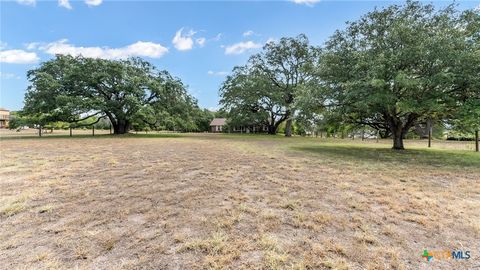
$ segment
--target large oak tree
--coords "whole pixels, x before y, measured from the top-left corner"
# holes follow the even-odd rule
[[[229,117],[234,120],[238,119],[237,123],[254,124],[260,123],[267,125],[271,134],[275,134],[279,125],[286,120],[285,136],[291,136],[292,121],[296,111],[294,104],[295,99],[300,88],[311,80],[317,79],[313,76],[318,60],[318,50],[309,44],[307,37],[303,34],[293,38],[282,38],[277,42],[268,42],[260,53],[251,56],[247,64],[242,67],[236,67],[220,89],[221,104],[226,111],[230,112]]]
[[[475,134],[476,151],[480,151],[479,146],[480,118],[480,13],[478,9],[476,10],[469,10],[463,13],[461,18],[465,22],[462,30],[466,35],[467,46],[460,56],[454,69],[457,76],[455,76],[455,84],[462,87],[459,96],[459,105],[450,117],[448,122],[456,130],[466,133]]]
[[[188,93],[180,80],[171,76],[167,71],[159,71],[149,63],[138,58],[134,58],[126,60],[109,60],[58,55],[56,58],[42,63],[39,68],[29,71],[28,76],[31,83],[27,90],[23,113],[30,116],[37,115],[43,116],[44,121],[62,121],[72,123],[77,123],[92,118],[100,119],[107,117],[110,121],[116,134],[122,134],[127,133],[133,122],[138,121],[153,126],[174,116],[183,116],[197,107],[196,102]]]
[[[349,23],[346,29],[335,33],[327,42],[322,55],[320,75],[325,87],[320,89],[328,89],[329,106],[341,114],[346,121],[368,125],[377,129],[389,130],[393,137],[393,149],[404,149],[403,139],[412,126],[429,118],[443,118],[452,113],[459,104],[460,93],[466,89],[460,82],[461,73],[474,67],[466,64],[462,69],[455,68],[466,56],[473,33],[466,30],[470,22],[458,13],[453,5],[438,11],[431,5],[408,1],[404,6],[394,5],[368,13],[357,21]],[[470,53],[469,57],[479,57]],[[321,95],[327,94],[319,91]]]

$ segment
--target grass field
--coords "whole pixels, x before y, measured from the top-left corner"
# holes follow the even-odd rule
[[[105,269],[470,269],[480,266],[480,154],[468,151],[470,144],[434,141],[434,149],[424,149],[425,141],[406,141],[407,150],[399,152],[390,151],[390,141],[371,141],[236,135],[173,135],[141,134],[126,136],[27,138],[17,139],[10,137],[1,139],[0,200],[0,268]],[[438,260],[427,263],[421,256],[424,250],[471,250],[471,260]]]

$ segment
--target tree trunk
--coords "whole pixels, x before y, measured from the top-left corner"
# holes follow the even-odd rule
[[[399,121],[397,125],[393,125],[391,126],[393,138],[393,142],[394,141],[392,149],[397,150],[404,150],[404,144],[403,142],[404,138],[410,127],[409,125],[407,126],[405,126],[400,122]]]
[[[130,127],[130,123],[126,120],[118,120],[115,122],[112,121],[112,122],[114,130],[114,134],[124,134],[128,133]]]
[[[291,137],[292,135],[292,121],[294,121],[290,118],[288,118],[286,122],[285,132],[285,136],[287,137]]]
[[[397,150],[404,150],[404,147],[403,140],[411,127],[415,125],[416,120],[418,119],[418,115],[413,113],[411,113],[406,117],[405,121],[395,116],[388,116],[388,119],[390,130],[392,134],[394,143],[392,149]]]
[[[397,150],[404,150],[404,146],[403,141],[404,137],[403,126],[402,122],[397,119],[392,119],[390,125],[391,132],[393,137],[393,145],[392,149]]]
[[[404,150],[403,137],[404,136],[397,136],[397,134],[394,134],[394,142],[393,149],[398,150]]]
[[[268,134],[273,135],[277,134],[276,133],[276,126],[274,125],[268,125]]]

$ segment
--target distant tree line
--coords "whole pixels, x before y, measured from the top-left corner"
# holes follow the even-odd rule
[[[362,129],[376,133],[383,138],[393,138],[393,149],[404,149],[403,141],[412,129],[430,128],[433,123],[440,123],[449,129],[478,134],[480,127],[480,14],[478,9],[459,12],[453,4],[437,11],[432,4],[408,1],[403,5],[394,5],[367,13],[355,22],[349,22],[345,29],[336,31],[321,47],[310,46],[306,36],[302,34],[294,38],[282,38],[277,42],[269,42],[264,46],[263,51],[250,57],[246,65],[234,68],[221,87],[220,92],[222,109],[229,113],[229,122],[236,124],[256,123],[267,125],[271,134],[277,133],[285,121],[285,136],[291,136],[294,119],[297,127],[315,131],[332,129],[341,133]]]

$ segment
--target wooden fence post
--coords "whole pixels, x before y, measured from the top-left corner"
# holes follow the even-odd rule
[[[476,130],[475,133],[475,151],[478,152],[479,152],[479,130]]]
[[[95,136],[95,128],[92,124],[92,136]]]
[[[110,134],[112,134],[112,124],[110,122],[110,128],[109,126],[110,130]]]
[[[432,131],[430,127],[428,134],[428,148],[432,147],[431,146],[432,135]]]
[[[428,137],[428,148],[432,147],[431,146],[432,134],[432,124],[431,119],[428,119],[427,121]]]
[[[40,138],[41,136],[42,138],[42,128],[43,127],[39,126],[39,134],[38,132]]]
[[[69,128],[69,134],[71,138],[72,136],[72,127]]]

